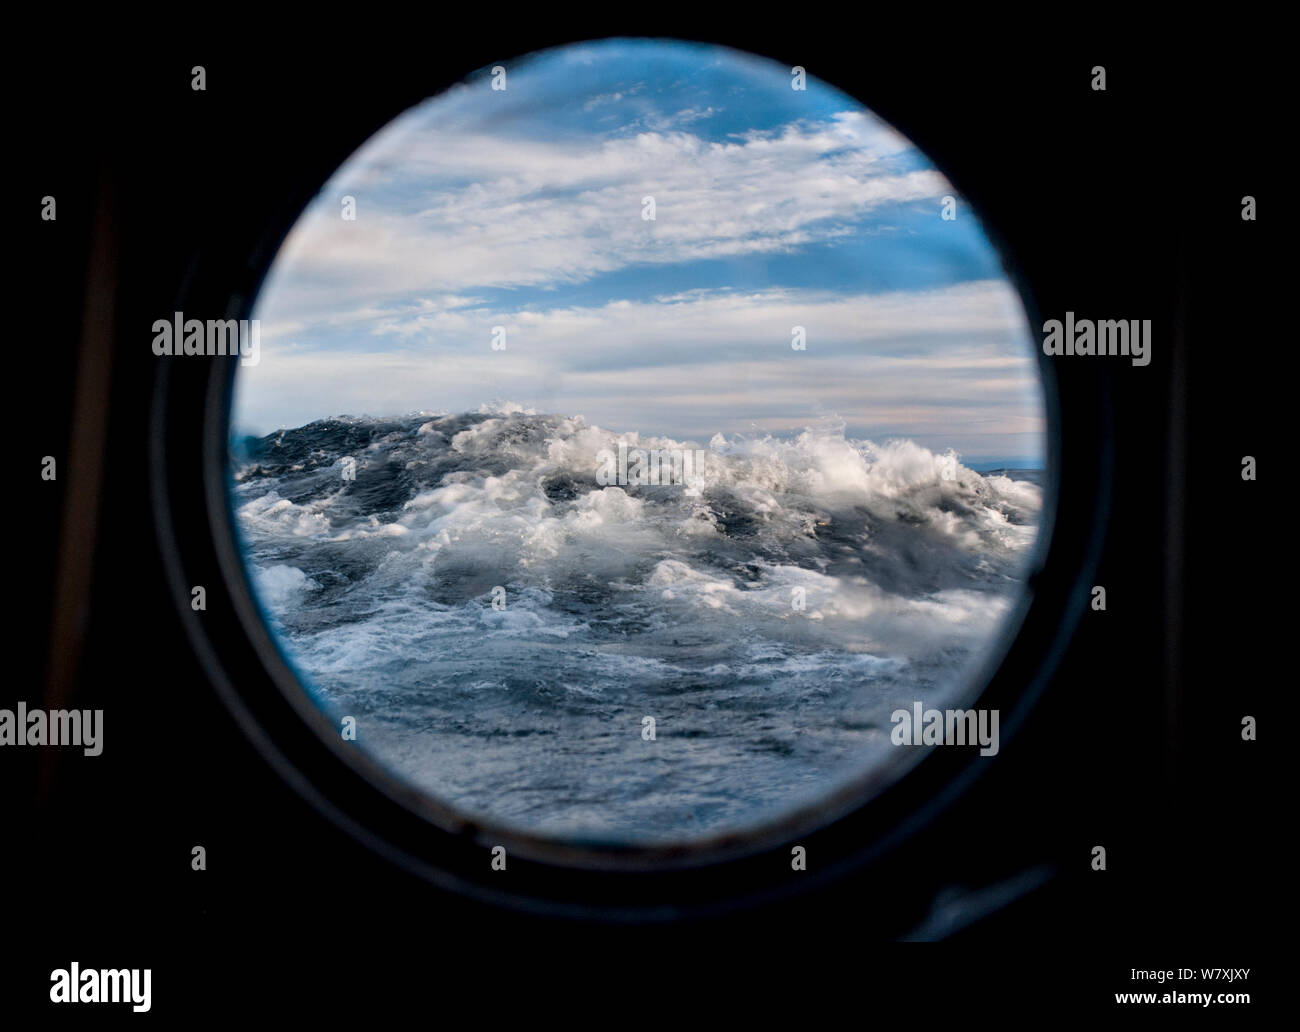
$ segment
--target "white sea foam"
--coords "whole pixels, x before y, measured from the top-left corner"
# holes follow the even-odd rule
[[[648,791],[677,814],[708,812],[721,821],[748,806],[740,798],[717,802],[704,786],[737,778],[754,805],[787,795],[878,744],[881,715],[902,699],[929,698],[937,705],[962,693],[1013,603],[1037,529],[1043,491],[1027,477],[983,475],[911,441],[853,441],[839,428],[817,428],[789,437],[716,435],[706,443],[608,431],[575,417],[539,415],[507,402],[475,414],[327,421],[265,438],[236,472],[237,516],[260,598],[281,627],[287,650],[326,705],[368,713],[368,742],[413,781],[469,808],[560,829],[582,825],[583,793],[601,788],[624,800]],[[707,449],[706,462],[696,486],[600,486],[598,454],[623,442],[641,449]],[[682,767],[656,789],[625,767],[643,713],[658,714],[661,755]],[[501,797],[501,776],[576,779],[569,803],[546,809],[531,782],[512,802]],[[356,480],[344,482],[337,468],[343,455],[356,458]]]

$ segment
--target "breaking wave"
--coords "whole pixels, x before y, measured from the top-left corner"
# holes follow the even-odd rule
[[[846,437],[842,426],[817,426],[789,438],[717,435],[705,444],[608,431],[582,420],[505,408],[382,419],[342,417],[235,443],[233,472],[237,525],[258,596],[287,653],[324,709],[358,718],[358,744],[409,782],[466,812],[541,833],[634,843],[681,839],[764,820],[826,791],[886,756],[891,710],[921,699],[934,706],[961,699],[1022,585],[1043,502],[1036,471],[980,473],[906,440],[878,444]],[[605,486],[598,480],[601,456],[622,442],[632,449],[704,449],[706,462],[686,484]],[[644,717],[655,718],[655,740],[643,738]]]

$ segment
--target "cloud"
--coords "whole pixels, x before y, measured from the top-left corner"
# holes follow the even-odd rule
[[[399,298],[412,292],[449,292],[572,284],[632,265],[664,265],[711,258],[785,252],[848,235],[854,222],[881,205],[938,197],[952,188],[934,169],[903,170],[887,159],[898,152],[898,138],[848,111],[829,121],[789,125],[726,142],[707,141],[687,132],[652,132],[582,143],[521,139],[464,131],[420,135],[407,141],[401,162],[370,156],[358,173],[382,169],[369,183],[376,196],[353,184],[347,168],[291,234],[280,255],[274,297],[278,317],[304,319],[340,305]],[[381,181],[391,190],[399,181],[410,186],[406,211],[379,199]],[[344,191],[357,197],[357,221],[343,221],[335,209]],[[654,197],[655,220],[642,219],[644,197]]]
[[[903,136],[816,81],[796,96],[783,67],[738,66],[730,51],[692,66],[679,50],[667,66],[637,61],[632,51],[594,47],[514,70],[508,94],[467,83],[404,114],[343,166],[294,228],[271,269],[254,314],[262,320],[262,359],[237,377],[235,426],[263,432],[332,415],[392,415],[421,410],[465,411],[507,400],[621,429],[707,441],[715,432],[783,432],[837,419],[864,436],[902,436],[979,455],[1041,454],[1044,410],[1023,310],[1011,285],[996,276],[997,259],[974,221],[940,225],[936,200],[954,188]],[[356,221],[340,218],[342,196],[356,198]],[[807,350],[790,349],[794,326],[806,330]],[[491,350],[496,326],[506,330],[506,350]],[[654,197],[655,219],[642,218],[647,197]]]
[[[1004,281],[987,281],[931,290],[845,296],[783,288],[759,292],[697,291],[667,303],[614,301],[599,306],[507,311],[487,307],[415,308],[379,324],[373,333],[385,342],[383,350],[282,347],[283,340],[264,333],[261,364],[242,372],[237,422],[262,431],[336,414],[388,415],[421,410],[467,411],[494,400],[510,399],[542,410],[581,415],[608,428],[700,435],[753,429],[779,433],[833,415],[864,431],[947,441],[1040,433],[1044,424],[1034,396],[1036,374],[1017,296]],[[799,324],[807,331],[807,350],[791,349],[791,328]],[[491,330],[506,326],[506,350],[492,351]]]

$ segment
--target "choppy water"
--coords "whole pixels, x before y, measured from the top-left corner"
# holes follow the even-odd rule
[[[325,708],[358,718],[359,744],[411,782],[466,811],[541,832],[630,841],[684,838],[769,817],[853,774],[890,749],[888,714],[918,699],[940,706],[960,692],[1019,589],[1042,505],[1038,474],[1026,470],[979,474],[907,441],[878,444],[846,439],[841,428],[811,429],[791,439],[721,437],[690,444],[707,450],[703,474],[689,485],[603,486],[597,481],[601,449],[686,447],[686,443],[603,430],[578,418],[500,411],[381,420],[339,418],[237,443],[234,462],[236,518],[258,593],[290,656]],[[642,739],[644,716],[656,719],[656,740]],[[347,458],[355,459],[355,481],[343,478]],[[504,588],[504,609],[492,608],[496,587]]]

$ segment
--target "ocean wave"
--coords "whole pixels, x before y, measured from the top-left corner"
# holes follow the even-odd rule
[[[887,741],[887,712],[902,700],[950,698],[962,691],[1020,589],[1043,503],[1036,473],[1007,470],[985,476],[911,441],[855,441],[834,425],[786,437],[731,435],[698,442],[606,430],[585,421],[506,405],[462,414],[421,413],[399,419],[337,418],[235,444],[233,472],[237,521],[260,598],[289,655],[325,708],[358,716],[366,747],[415,784],[467,810],[547,832],[651,840],[732,826],[789,804],[856,770]],[[601,474],[621,452],[702,455],[692,477],[647,482]],[[642,715],[657,717],[656,741],[641,738]]]

